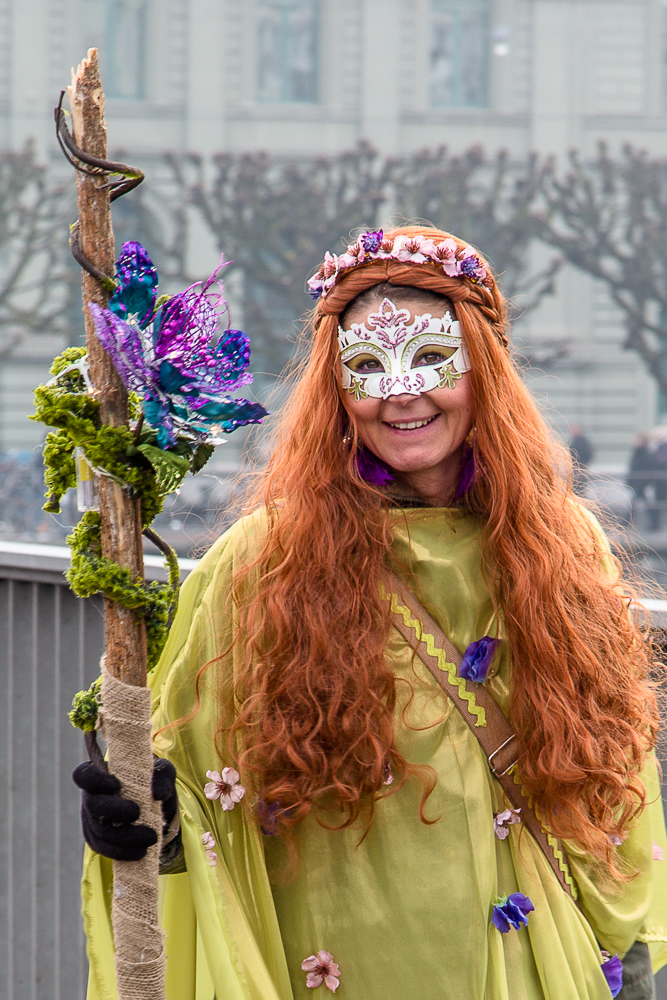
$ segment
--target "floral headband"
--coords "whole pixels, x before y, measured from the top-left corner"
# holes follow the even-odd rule
[[[450,277],[466,277],[475,283],[491,285],[493,280],[485,263],[471,246],[462,246],[450,236],[439,242],[422,235],[413,236],[400,235],[393,239],[384,237],[383,230],[366,232],[360,235],[355,243],[348,245],[346,253],[338,255],[325,252],[324,261],[317,273],[307,283],[312,298],[325,297],[343,273],[355,267],[375,260],[390,259],[406,263],[433,263],[441,265],[445,274]]]

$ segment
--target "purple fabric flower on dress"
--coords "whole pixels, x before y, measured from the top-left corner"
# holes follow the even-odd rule
[[[383,486],[394,480],[394,476],[389,471],[386,465],[372,452],[361,445],[357,452],[356,459],[358,472],[362,479],[374,486]]]
[[[508,933],[513,927],[516,931],[528,924],[528,913],[535,910],[530,898],[521,893],[517,892],[504,897],[499,897],[494,905],[492,917],[492,923],[502,933]]]
[[[463,656],[460,671],[460,676],[468,680],[481,684],[485,679],[496,649],[499,643],[499,639],[485,636],[479,640],[472,642],[467,648]]]
[[[494,832],[496,837],[501,840],[506,839],[509,834],[509,826],[515,824],[521,824],[520,809],[516,810],[512,808],[508,808],[494,816]]]
[[[616,997],[620,991],[623,985],[623,968],[622,963],[618,955],[611,957],[605,957],[609,953],[603,952],[603,958],[602,971],[606,979],[611,992],[612,999]]]
[[[368,231],[360,236],[359,241],[367,253],[377,253],[381,246],[384,235],[382,230],[377,231]]]
[[[245,788],[240,783],[240,775],[234,768],[226,767],[222,769],[222,775],[217,771],[208,770],[205,775],[211,780],[204,786],[204,794],[211,801],[219,798],[223,811],[231,811],[235,805],[241,801],[245,793]]]
[[[158,447],[171,448],[180,432],[196,442],[219,443],[221,433],[229,433],[239,426],[259,422],[268,412],[258,403],[232,397],[228,394],[253,380],[246,371],[250,356],[249,339],[243,332],[227,329],[219,336],[219,327],[228,310],[219,276],[223,264],[203,283],[198,283],[171,298],[155,312],[157,272],[144,248],[139,243],[125,243],[117,264],[118,286],[106,310],[92,303],[91,310],[98,339],[108,353],[126,388],[142,397],[145,418],[158,432]]]
[[[329,952],[321,950],[315,955],[310,956],[302,962],[302,970],[307,972],[306,986],[311,989],[316,989],[324,983],[329,990],[335,992],[339,985],[340,970],[338,965],[334,962],[333,957]]]
[[[255,808],[259,819],[262,832],[265,836],[275,836],[277,833],[277,816],[281,808],[278,802],[268,804],[261,798],[256,801]]]

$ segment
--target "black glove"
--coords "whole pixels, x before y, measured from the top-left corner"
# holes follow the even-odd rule
[[[96,853],[113,860],[124,861],[140,860],[144,858],[148,848],[157,842],[157,835],[151,827],[136,822],[140,815],[140,806],[133,800],[120,796],[121,784],[116,776],[90,762],[84,762],[76,768],[72,776],[75,784],[83,790],[81,812],[82,828],[85,841]],[[176,770],[171,762],[158,758],[154,763],[152,782],[152,793],[155,800],[162,802],[163,823],[168,827],[177,809],[177,798],[175,786]]]

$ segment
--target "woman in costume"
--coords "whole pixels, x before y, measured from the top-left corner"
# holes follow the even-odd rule
[[[667,847],[654,757],[658,720],[645,643],[628,615],[628,601],[601,530],[568,489],[566,453],[555,442],[516,370],[508,349],[504,302],[487,264],[463,242],[430,227],[365,233],[341,256],[328,255],[310,287],[317,301],[309,327],[312,347],[281,420],[279,439],[250,512],[219,538],[184,585],[177,617],[153,680],[156,754],[175,766],[177,797],[166,791],[162,922],[166,932],[168,998],[176,1000],[304,1000],[318,990],[354,1000],[603,1000],[618,994],[625,959],[624,999],[651,997],[650,949],[654,970],[667,961]],[[109,859],[142,855],[151,836],[138,824],[107,826],[113,782],[101,788],[90,764],[81,772],[88,843],[83,891],[90,964],[89,1000],[114,998]],[[105,812],[93,792],[106,791]]]

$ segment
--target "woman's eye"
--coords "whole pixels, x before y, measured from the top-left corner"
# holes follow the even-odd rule
[[[427,366],[436,365],[442,363],[452,356],[455,352],[455,348],[441,347],[428,347],[419,351],[415,356],[412,363],[412,367]]]
[[[384,371],[384,367],[381,361],[372,355],[359,355],[347,362],[347,365],[355,372],[368,374]]]

